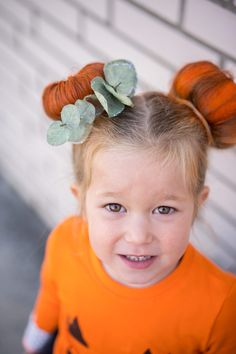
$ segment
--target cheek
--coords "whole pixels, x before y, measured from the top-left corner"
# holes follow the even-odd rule
[[[168,250],[172,251],[173,249],[173,253],[180,251],[188,244],[189,240],[189,233],[187,232],[182,232],[177,234],[174,235],[176,236],[171,237],[165,242],[165,246]]]
[[[89,227],[89,234],[90,242],[93,248],[95,249],[95,248],[101,252],[106,249],[110,247],[117,241],[118,237],[114,232],[114,228],[110,223],[104,222],[100,219],[95,219],[90,223],[88,223]]]
[[[114,225],[106,220],[105,219],[98,216],[94,213],[94,215],[90,215],[90,216],[87,221],[88,221],[89,228],[91,233],[96,234],[96,238],[102,238],[100,239],[110,238],[114,233]]]
[[[169,251],[173,250],[173,252],[177,252],[187,245],[189,240],[191,228],[192,220],[192,215],[193,214],[189,213],[183,217],[183,215],[181,216],[170,225],[164,225],[161,231],[159,236],[159,240],[161,241],[163,247],[166,251],[170,250]]]

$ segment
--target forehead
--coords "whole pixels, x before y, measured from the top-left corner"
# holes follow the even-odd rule
[[[182,171],[177,162],[171,162],[167,164],[163,164],[163,160],[154,155],[151,151],[141,150],[135,150],[111,149],[106,151],[100,150],[94,157],[92,165],[92,173],[91,186],[96,188],[96,191],[103,192],[131,193],[132,191],[137,192],[145,190],[145,193],[164,193],[168,195],[185,194],[188,192],[184,182]]]

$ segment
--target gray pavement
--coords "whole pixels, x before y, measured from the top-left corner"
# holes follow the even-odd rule
[[[48,227],[44,224],[35,211],[25,204],[13,188],[8,185],[0,175],[0,354],[21,354],[23,351],[21,347],[21,338],[38,289],[39,270],[43,255],[45,242],[49,232]]]

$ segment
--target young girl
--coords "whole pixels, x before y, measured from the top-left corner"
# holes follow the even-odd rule
[[[52,353],[61,354],[178,354],[207,353],[236,354],[236,276],[223,271],[202,255],[189,242],[190,230],[199,209],[208,196],[208,188],[204,184],[207,162],[207,147],[226,148],[236,144],[236,86],[229,74],[222,71],[215,65],[206,61],[192,63],[183,67],[176,75],[168,96],[158,92],[147,92],[133,96],[136,83],[136,73],[132,64],[124,60],[118,60],[105,64],[95,63],[85,66],[80,72],[64,81],[51,84],[44,91],[43,102],[46,113],[55,120],[48,132],[48,140],[53,146],[68,141],[73,141],[73,159],[76,182],[71,189],[80,202],[81,212],[68,218],[55,228],[49,237],[41,273],[41,285],[36,302],[23,338],[23,345],[26,353],[40,353],[57,330]]]

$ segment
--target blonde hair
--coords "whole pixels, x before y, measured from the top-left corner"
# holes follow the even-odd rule
[[[153,91],[134,96],[132,100],[135,107],[126,107],[122,113],[113,118],[102,115],[95,120],[91,133],[85,142],[80,145],[73,145],[73,157],[74,171],[81,194],[82,209],[86,191],[91,181],[92,165],[93,159],[97,152],[103,149],[109,149],[123,146],[127,148],[144,149],[150,151],[165,163],[175,161],[180,165],[187,187],[194,197],[198,195],[204,184],[207,165],[207,149],[209,145],[209,133],[212,139],[210,144],[219,148],[225,148],[236,144],[236,86],[230,74],[222,71],[219,67],[207,61],[202,61],[186,65],[178,71],[173,81],[169,94],[165,95],[159,92]],[[103,76],[102,69],[104,64],[98,63],[86,65],[74,78],[49,85],[44,91],[43,98],[44,108],[47,114],[54,119],[59,119],[61,109],[65,104],[72,103],[77,99],[91,93],[90,82],[94,76]],[[87,88],[83,94],[83,87]],[[73,92],[73,96],[67,92]],[[189,104],[183,102],[188,100]]]
[[[152,152],[154,157],[162,160],[164,164],[174,161],[179,163],[186,181],[189,190],[193,195],[197,195],[204,183],[206,167],[207,163],[206,159],[207,137],[199,122],[194,115],[190,108],[180,104],[162,94],[155,92],[148,92],[133,97],[134,107],[125,109],[119,116],[114,118],[100,117],[96,119],[91,134],[83,145],[73,145],[73,159],[74,171],[81,193],[81,200],[82,206],[84,201],[85,193],[90,184],[92,171],[92,161],[97,151],[99,151],[124,146],[128,149],[144,149]]]

